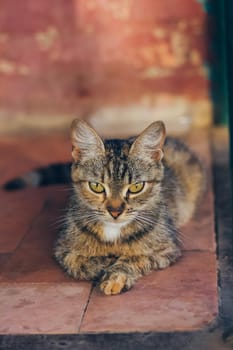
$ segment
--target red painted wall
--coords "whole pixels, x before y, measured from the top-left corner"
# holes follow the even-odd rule
[[[207,49],[208,43],[206,31],[207,15],[199,1],[194,0],[28,0],[1,0],[0,13],[0,119],[10,115],[14,119],[14,112],[23,111],[31,118],[38,112],[43,116],[58,114],[87,113],[100,105],[125,104],[138,101],[144,97],[165,95],[193,100],[208,100],[209,84],[205,63],[208,59]]]

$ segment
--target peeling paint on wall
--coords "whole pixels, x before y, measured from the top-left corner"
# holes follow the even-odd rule
[[[45,31],[37,32],[35,35],[36,40],[41,50],[47,51],[48,50],[53,46],[59,35],[59,34],[56,28],[51,26],[49,26]]]
[[[114,0],[108,1],[110,0],[102,0],[101,2],[101,6],[108,12],[110,12],[113,17],[117,19],[125,20],[129,19],[131,11],[131,7],[133,6],[133,0],[123,0],[125,1]]]
[[[18,64],[14,62],[2,59],[1,61],[0,59],[0,73],[7,75],[17,74],[23,76],[24,76],[28,75],[30,71],[28,67],[27,66],[22,64]]]
[[[192,65],[199,66],[202,64],[202,61],[200,53],[195,49],[194,49],[189,53],[190,61],[190,62]]]
[[[18,7],[12,4],[18,4],[19,0],[12,0],[4,3],[4,10],[0,20],[0,108],[12,109],[23,108],[45,112],[52,111],[75,113],[80,111],[86,115],[86,111],[100,105],[133,103],[140,100],[141,96],[155,94],[166,93],[176,99],[178,95],[190,100],[209,99],[209,75],[204,61],[208,61],[206,25],[212,0],[177,0],[172,2],[168,0],[159,1],[151,0],[87,0],[57,1],[55,6],[50,6],[47,0],[24,1],[25,5]]]
[[[189,54],[190,46],[190,39],[186,34],[179,31],[175,31],[171,36],[171,45],[172,51],[175,57],[176,65],[177,66],[185,64],[185,63],[187,60]]]
[[[5,74],[9,75],[15,72],[15,67],[14,63],[11,62],[6,60],[0,60],[0,72]]]
[[[9,38],[9,35],[5,33],[0,33],[0,43],[3,44],[1,43],[6,43]]]
[[[155,66],[151,66],[143,71],[141,76],[142,76],[143,79],[152,79],[156,78],[167,77],[171,74],[171,70],[169,69],[162,69],[159,67]]]

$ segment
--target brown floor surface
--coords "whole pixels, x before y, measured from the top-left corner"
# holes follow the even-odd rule
[[[0,192],[0,301],[0,334],[57,334],[85,332],[133,332],[191,330],[201,329],[212,322],[216,316],[218,308],[217,283],[217,265],[215,251],[213,196],[210,176],[209,189],[194,219],[181,230],[184,241],[184,254],[181,260],[164,271],[156,271],[138,281],[132,290],[124,294],[112,297],[103,296],[97,288],[92,291],[90,283],[73,281],[64,274],[51,258],[53,245],[59,221],[65,208],[69,192],[65,186],[51,186],[46,188],[30,189],[14,193]],[[70,144],[66,135],[59,133],[47,134],[2,137],[0,143],[0,182],[2,183],[11,178],[39,166],[54,162],[70,160]],[[208,133],[195,131],[186,138],[188,142],[204,160],[210,168],[211,162]]]

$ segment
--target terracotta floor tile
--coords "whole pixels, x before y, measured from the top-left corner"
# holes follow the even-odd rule
[[[52,257],[53,245],[58,228],[58,223],[56,222],[60,219],[64,212],[63,210],[66,206],[68,192],[59,187],[52,186],[47,188],[35,189],[34,192],[36,198],[37,193],[44,199],[44,207],[40,214],[33,222],[30,229],[25,236],[21,244],[9,260],[4,269],[2,275],[2,281],[23,282],[53,282],[70,280],[56,264]]]
[[[0,224],[1,222],[0,231],[0,253],[6,253],[11,252],[15,250],[21,240],[29,229],[32,222],[42,209],[44,199],[43,194],[37,191],[30,189],[26,189],[28,190],[8,193],[4,191],[0,191]]]
[[[43,134],[27,136],[23,135],[2,137],[0,143],[0,156],[1,160],[0,167],[1,172],[0,179],[0,184],[4,183],[8,180],[17,176],[21,175],[30,170],[51,162],[65,161],[70,160],[70,149],[68,135],[63,133],[48,134],[44,133]],[[14,250],[26,232],[32,220],[41,208],[43,204],[43,192],[41,197],[40,191],[33,192],[34,190],[28,189],[22,192],[15,192],[11,193],[3,191],[0,192],[0,208],[1,206],[0,217],[1,226],[0,233],[0,252],[8,252]]]
[[[208,252],[188,252],[180,261],[169,268],[162,271],[156,271],[149,275],[140,279],[133,289],[123,294],[116,296],[106,296],[101,294],[97,288],[92,295],[81,327],[81,332],[116,332],[179,331],[185,331],[199,329],[212,322],[218,312],[217,294],[216,263],[215,254]]]
[[[38,167],[39,164],[35,160],[30,158],[26,155],[19,152],[19,150],[15,150],[15,146],[13,144],[9,149],[8,147],[6,152],[5,152],[1,144],[0,146],[0,156],[1,162],[0,169],[1,173],[0,180],[0,185],[4,184],[6,182],[11,179],[27,172],[34,168]]]
[[[2,271],[9,260],[9,259],[11,256],[11,254],[7,253],[0,253],[0,261],[1,271]],[[1,281],[1,276],[0,279]]]
[[[8,180],[36,168],[50,163],[61,162],[66,162],[71,160],[71,145],[68,137],[68,133],[39,133],[41,134],[23,135],[19,135],[6,137],[2,137],[0,141],[0,156],[1,162],[0,167],[1,173],[0,180],[0,184],[4,183]]]
[[[14,177],[24,173],[38,166],[39,164],[37,160],[36,160],[34,156],[32,157],[29,151],[32,147],[33,143],[31,139],[31,144],[30,148],[27,146],[25,144],[28,139],[30,140],[29,136],[16,135],[14,136],[2,137],[0,141],[0,160],[1,158],[0,168],[1,172],[0,181],[1,184]],[[37,148],[33,148],[34,154],[38,153],[38,146]]]
[[[53,187],[33,189],[8,194],[0,192],[0,220],[1,224],[0,237],[0,260],[2,271],[0,294],[0,333],[10,334],[53,333],[77,333],[91,287],[89,283],[73,281],[65,275],[52,259],[52,249],[57,231],[57,222],[64,212],[69,192],[63,187]],[[213,196],[211,189],[202,202],[195,218],[181,230],[186,252],[181,260],[173,266],[165,270],[155,272],[139,280],[133,289],[127,293],[113,297],[106,297],[95,288],[89,304],[81,328],[81,332],[107,332],[160,331],[191,330],[201,328],[212,321],[217,312],[217,290],[214,228]],[[66,133],[45,134],[15,137],[7,137],[0,142],[1,172],[0,183],[31,169],[53,162],[70,160],[70,142]],[[193,132],[188,139],[188,143],[204,160],[209,167],[211,160],[207,133]]]
[[[0,334],[51,334],[77,333],[87,301],[89,297],[90,287],[87,283],[83,282],[78,283],[64,284],[54,284],[50,285],[44,284],[39,285],[21,284],[1,285],[0,294]]]
[[[69,130],[64,133],[60,132],[48,133],[41,133],[32,135],[29,137],[25,137],[19,146],[22,153],[33,159],[40,164],[46,164],[56,162],[65,162],[71,160],[71,144],[69,138]]]

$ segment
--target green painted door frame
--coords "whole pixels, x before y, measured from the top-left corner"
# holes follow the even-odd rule
[[[231,154],[231,171],[233,170],[233,0],[225,0],[221,2],[225,3],[224,4],[224,17],[223,17],[225,25],[225,31],[226,61],[226,73],[227,89],[228,115],[230,132]],[[233,172],[231,172],[232,175],[232,181],[233,179]],[[222,0],[217,0],[220,1]]]
[[[226,69],[227,91],[228,111],[228,115],[230,134],[230,158],[231,180],[231,189],[232,207],[233,205],[233,0],[224,0],[224,17],[226,33],[225,39],[226,45]],[[233,253],[233,245],[232,247],[232,255]],[[220,1],[222,0],[217,0]]]
[[[216,124],[228,124],[228,116],[229,112],[228,107],[228,83],[227,78],[228,74],[227,67],[227,54],[226,50],[227,48],[226,37],[227,33],[226,20],[226,4],[228,0],[213,0],[212,5],[212,14],[214,18],[214,33],[211,41],[210,46],[213,52],[214,59],[211,66],[211,80],[212,88],[211,92],[214,105],[214,120]]]

